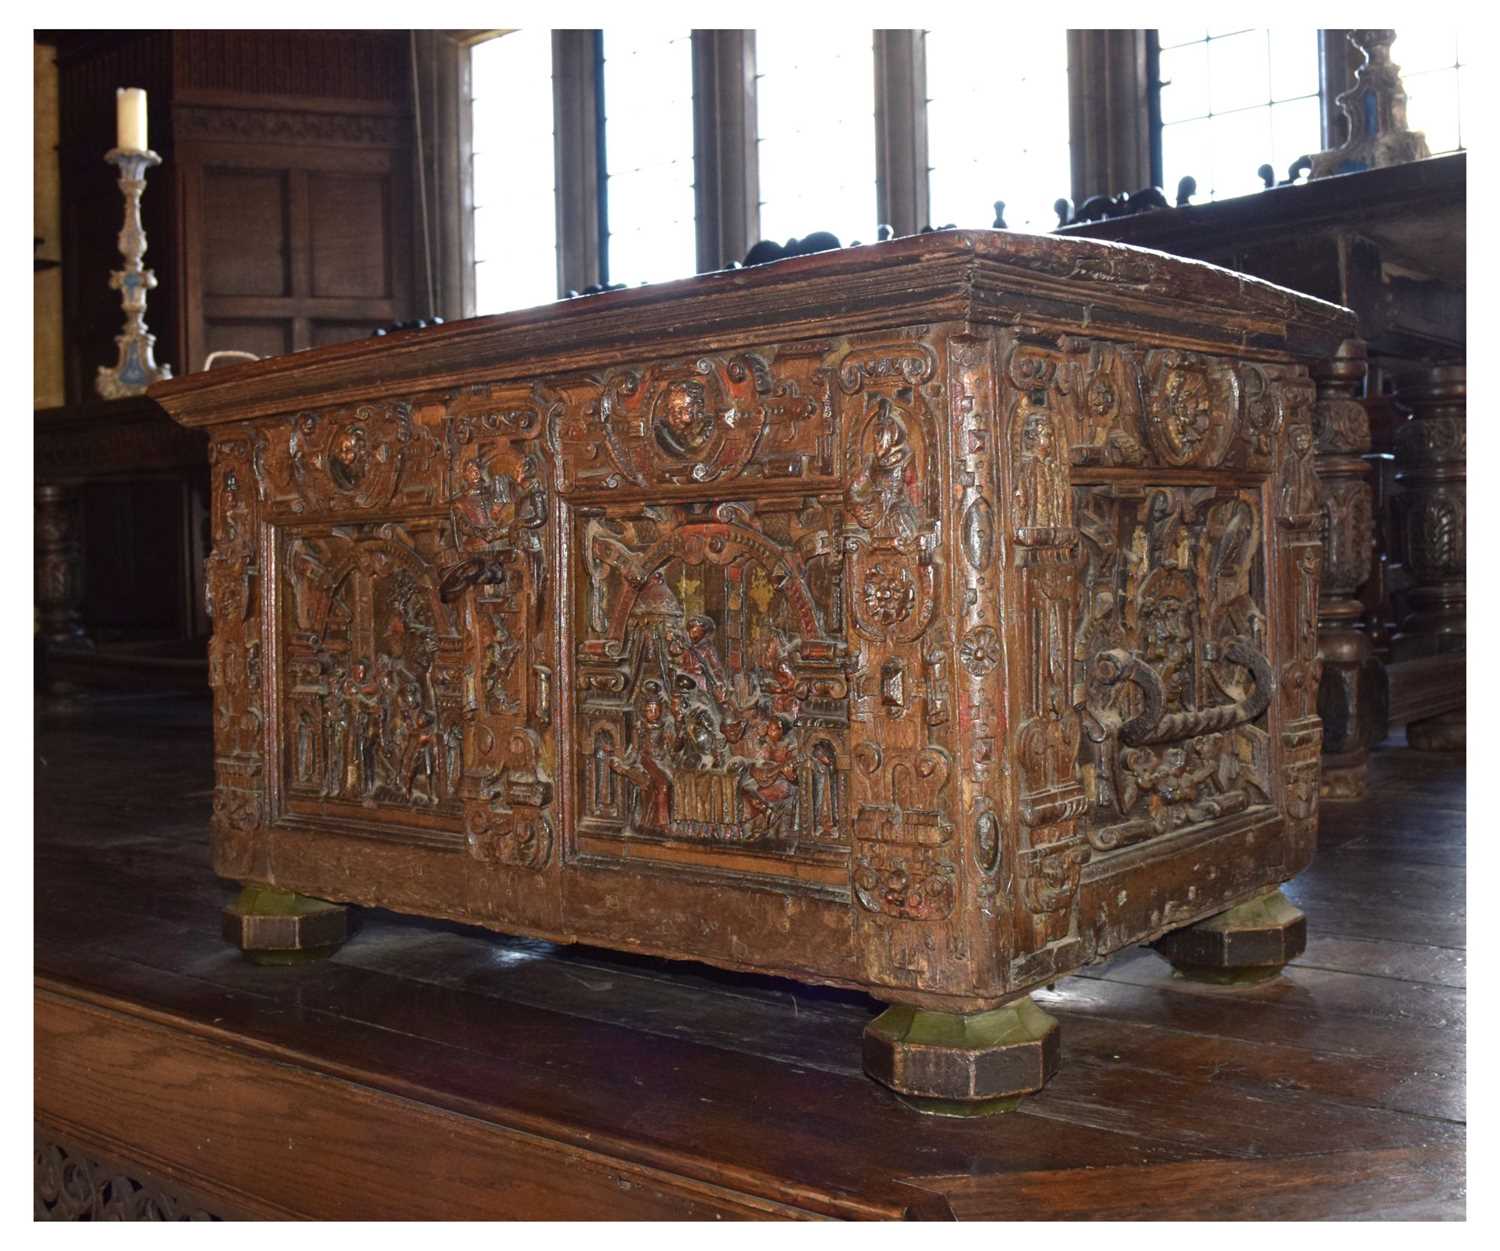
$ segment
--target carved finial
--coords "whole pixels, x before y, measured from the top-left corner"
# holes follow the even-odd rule
[[[1008,229],[1007,225],[1004,219],[1005,202],[1001,199],[994,202],[995,215],[993,223],[993,228],[998,229]]]
[[[1348,41],[1363,53],[1366,61],[1357,69],[1353,86],[1336,98],[1348,125],[1348,137],[1343,145],[1311,156],[1311,179],[1388,166],[1425,158],[1430,155],[1424,136],[1407,128],[1406,96],[1397,65],[1390,60],[1390,45],[1396,36],[1394,30],[1349,30]]]
[[[1073,207],[1071,201],[1066,198],[1058,198],[1053,205],[1053,209],[1057,216],[1059,228],[1069,225],[1072,217]]]
[[[1189,175],[1179,179],[1176,196],[1176,206],[1181,207],[1187,206],[1190,202],[1192,197],[1197,193],[1198,187],[1195,178]]]
[[[877,235],[878,241],[886,241],[892,238],[894,233],[892,227],[887,224],[880,224],[877,228]]]
[[[1274,167],[1269,163],[1264,163],[1257,168],[1257,174],[1262,180],[1263,187],[1270,188],[1275,185],[1275,174]]]

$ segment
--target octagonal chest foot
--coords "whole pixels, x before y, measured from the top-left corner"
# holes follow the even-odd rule
[[[246,884],[235,901],[223,912],[223,932],[225,940],[237,946],[249,960],[261,965],[293,965],[330,956],[347,938],[348,908],[271,886]]]
[[[1306,949],[1306,916],[1277,889],[1272,889],[1210,918],[1164,935],[1152,945],[1183,977],[1220,984],[1249,984],[1271,979]]]
[[[945,1013],[896,1004],[865,1027],[863,1057],[866,1074],[893,1090],[906,1105],[929,1114],[952,1116],[981,1116],[1012,1110],[1023,1096],[1040,1090],[1057,1069],[1059,1048],[1058,1022],[1025,996],[997,1008],[972,1014]]]

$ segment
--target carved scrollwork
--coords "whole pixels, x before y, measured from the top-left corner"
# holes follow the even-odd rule
[[[437,496],[434,466],[439,448],[429,428],[414,421],[410,404],[396,403],[363,405],[327,412],[301,412],[289,422],[262,426],[256,431],[255,470],[261,501],[305,516],[328,512],[367,511],[388,506],[399,497],[409,503],[430,503]]]
[[[129,1174],[141,1171],[110,1166],[74,1148],[49,1140],[38,1131],[34,1136],[34,1219],[40,1221],[217,1221],[223,1219],[186,1191]]]

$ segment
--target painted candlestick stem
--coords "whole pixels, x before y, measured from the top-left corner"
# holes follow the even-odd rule
[[[148,332],[145,320],[147,292],[157,285],[154,273],[142,265],[147,243],[140,215],[140,200],[145,187],[146,169],[161,163],[161,158],[152,151],[129,151],[116,148],[108,152],[105,159],[119,167],[119,183],[126,206],[118,243],[125,267],[111,273],[110,289],[119,290],[125,317],[124,332],[115,338],[119,354],[114,367],[99,367],[95,388],[102,398],[114,399],[143,394],[151,383],[172,378],[170,365],[157,365],[154,359],[155,337]]]

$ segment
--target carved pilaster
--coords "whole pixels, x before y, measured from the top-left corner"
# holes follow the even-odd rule
[[[46,484],[36,486],[36,585],[35,589],[39,631],[49,649],[91,649],[93,645],[85,631],[81,609],[84,592],[84,564],[76,527],[76,501],[72,491],[62,485]]]
[[[1397,550],[1413,584],[1408,595],[1408,610],[1391,645],[1396,660],[1466,652],[1466,366],[1444,364],[1398,378],[1398,396],[1414,410],[1396,435],[1396,477],[1403,490],[1396,503]],[[1424,750],[1463,749],[1463,713],[1457,712],[1409,725],[1408,741]]]
[[[1378,708],[1384,687],[1362,619],[1364,608],[1356,593],[1370,576],[1374,543],[1373,496],[1368,463],[1363,457],[1371,445],[1368,414],[1356,395],[1367,368],[1364,342],[1346,339],[1335,356],[1313,371],[1318,393],[1313,416],[1317,453],[1317,472],[1323,495],[1323,570],[1318,608],[1319,650],[1323,663],[1318,706],[1324,725],[1323,796],[1350,799],[1364,795],[1368,752],[1381,719]]]

